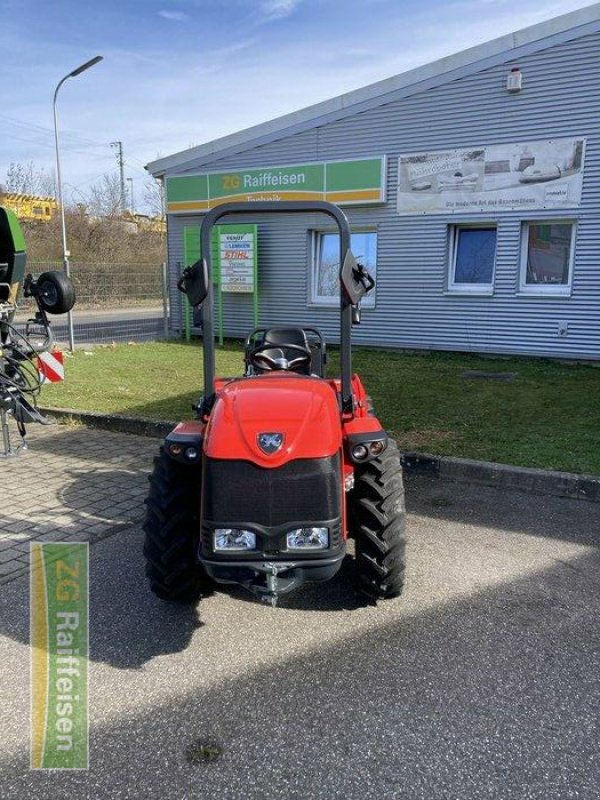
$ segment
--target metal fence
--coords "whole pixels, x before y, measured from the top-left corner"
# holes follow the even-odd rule
[[[73,312],[75,344],[147,341],[169,337],[169,303],[165,264],[88,264],[71,262],[71,275],[75,288],[77,300]],[[59,342],[68,342],[67,316],[52,317],[52,327]],[[28,262],[28,269],[36,276],[47,270],[63,270],[62,262]],[[31,300],[22,299],[19,304],[21,308],[17,318],[19,325],[25,322],[33,307]]]

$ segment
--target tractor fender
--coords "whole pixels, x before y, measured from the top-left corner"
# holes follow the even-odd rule
[[[226,384],[219,393],[207,424],[204,445],[205,456],[217,459],[243,459],[267,468],[276,468],[292,460],[329,457],[340,451],[342,441],[340,411],[336,394],[332,386],[325,380],[315,377],[271,373],[265,375],[234,380]],[[281,434],[281,445],[272,452],[265,452],[263,434]]]

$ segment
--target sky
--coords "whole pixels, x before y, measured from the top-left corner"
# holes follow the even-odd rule
[[[142,167],[150,161],[205,142],[391,76],[527,26],[591,4],[583,0],[343,0],[101,0],[0,0],[0,109],[0,184],[11,163],[30,163],[50,174],[54,168],[52,96],[60,78],[97,54],[105,60],[61,86],[58,103],[62,174],[66,201],[86,202],[91,186],[107,174],[119,173],[113,141],[122,141],[126,176],[132,179],[136,210],[144,210],[143,194],[148,175]]]

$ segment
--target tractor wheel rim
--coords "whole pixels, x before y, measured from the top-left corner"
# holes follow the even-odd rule
[[[52,283],[48,282],[42,285],[40,292],[46,302],[50,305],[55,305],[58,299],[58,295],[56,287]]]

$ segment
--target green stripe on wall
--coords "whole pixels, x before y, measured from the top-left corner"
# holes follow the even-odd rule
[[[374,188],[381,187],[381,158],[362,160],[351,162],[333,162],[325,164],[326,174],[326,183],[328,192]]]

